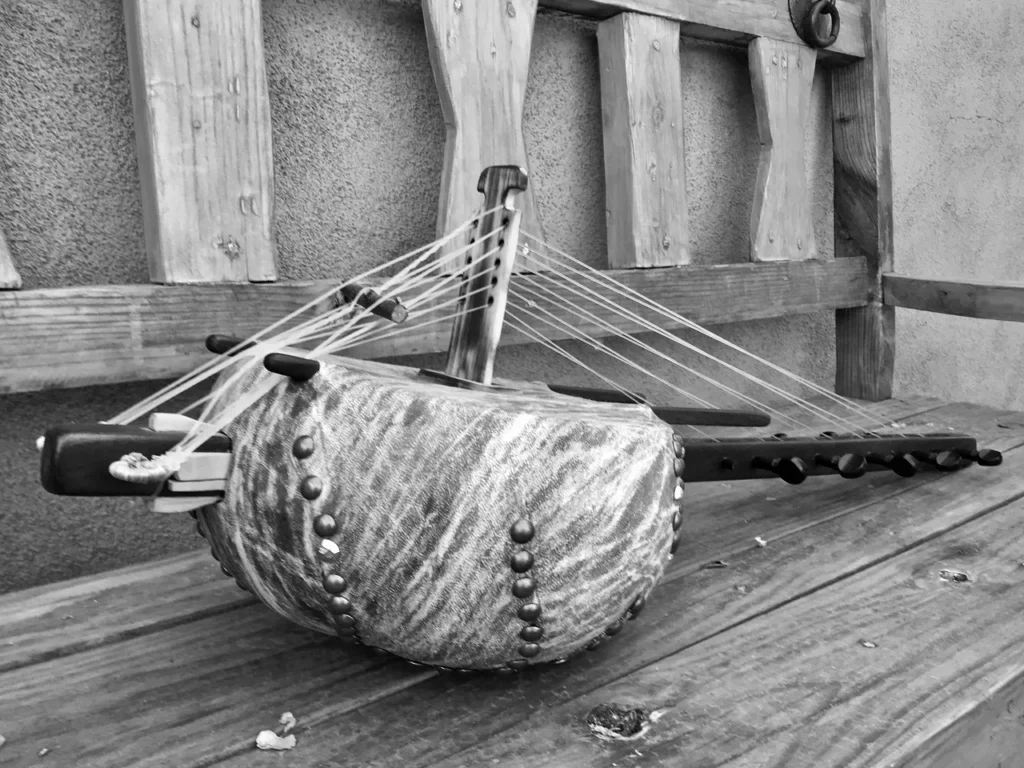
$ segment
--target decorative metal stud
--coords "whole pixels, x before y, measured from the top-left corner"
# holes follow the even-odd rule
[[[249,588],[243,583],[240,579],[236,578],[235,581],[239,589],[246,592],[250,592]]]
[[[341,594],[347,587],[347,582],[345,578],[339,574],[328,574],[324,576],[323,583],[324,589],[331,594]]]
[[[223,565],[221,565],[221,570],[223,574],[229,578],[234,578],[233,574]]]
[[[314,453],[314,443],[312,437],[308,435],[301,435],[294,441],[292,449],[293,455],[300,460],[308,458]]]
[[[333,516],[327,514],[323,514],[316,517],[313,524],[313,529],[318,536],[326,538],[335,535],[338,529],[337,522]]]
[[[328,563],[332,562],[337,559],[340,553],[340,549],[337,544],[329,539],[324,539],[319,543],[317,554],[318,558],[321,562]]]
[[[683,518],[681,510],[677,509],[676,510],[673,515],[672,523],[672,527],[674,531],[678,531],[681,527],[683,522]]]
[[[357,633],[356,627],[337,627],[336,632],[338,636],[345,637],[354,637]]]
[[[519,654],[525,658],[532,658],[538,655],[541,649],[540,645],[533,643],[526,643],[519,648]]]
[[[526,598],[530,596],[534,593],[536,587],[536,583],[534,579],[526,577],[524,578],[517,579],[513,586],[512,592],[515,597],[520,598]]]
[[[511,567],[514,572],[519,573],[523,573],[528,571],[532,568],[534,561],[534,556],[528,551],[524,550],[515,553],[511,559]]]
[[[678,549],[680,542],[678,538],[674,538],[670,547],[670,555],[674,555]]]
[[[317,499],[323,491],[323,483],[320,478],[314,475],[310,475],[303,479],[300,485],[300,494],[306,499],[311,501]]]
[[[510,532],[512,540],[517,543],[522,544],[528,543],[533,538],[535,531],[533,524],[528,520],[522,519],[513,524]]]
[[[539,641],[543,636],[543,628],[538,626],[531,625],[523,627],[520,633],[521,639],[533,643]]]
[[[609,636],[613,636],[617,634],[624,628],[624,623],[621,619],[610,626],[605,630],[605,634]]]
[[[528,622],[536,621],[540,617],[542,610],[540,605],[536,603],[528,603],[520,607],[518,611],[519,618]]]
[[[206,535],[203,529],[201,521],[197,520],[196,527],[196,531],[201,537],[206,538]]]
[[[353,607],[351,601],[344,597],[338,595],[334,595],[328,600],[327,607],[329,612],[336,615],[341,614],[346,614],[350,613]]]
[[[586,647],[586,651],[593,651],[597,649],[601,644],[601,638],[597,637],[592,640]]]
[[[673,466],[674,474],[680,478],[683,476],[685,468],[685,462],[681,459],[674,459]]]
[[[682,486],[677,484],[674,490],[673,496],[674,500],[679,500],[683,498],[684,491]]]
[[[336,615],[332,618],[337,628],[354,628],[357,623],[355,618],[349,614],[345,613],[343,614]]]
[[[521,659],[513,660],[507,663],[507,667],[512,670],[518,671],[524,669],[529,666],[529,662],[525,659]]]
[[[629,610],[631,615],[630,618],[635,618],[644,608],[646,604],[646,598],[641,595],[634,601]]]

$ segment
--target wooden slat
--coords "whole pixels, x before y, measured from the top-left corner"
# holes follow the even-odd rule
[[[777,0],[636,0],[541,0],[540,6],[599,19],[607,18],[622,12],[635,12],[671,19],[682,23],[681,30],[683,35],[694,38],[740,45],[745,45],[755,37],[765,37],[792,43],[801,43],[788,16],[788,3]],[[850,0],[839,0],[837,4],[841,17],[841,32],[835,44],[820,53],[823,60],[845,63],[864,57],[866,48],[861,3]]]
[[[679,22],[626,12],[599,24],[597,33],[600,69],[609,266],[615,268],[672,266],[689,263],[689,225],[686,193],[685,148],[683,125],[682,76],[679,54]]]
[[[202,342],[210,332],[249,336],[328,290],[331,282],[315,281],[264,285],[162,287],[143,285],[38,290],[0,294],[0,393],[174,377],[192,370],[209,356]],[[826,262],[689,266],[672,269],[611,271],[607,273],[629,287],[695,321],[708,324],[764,318],[862,305],[867,297],[866,263],[858,258]],[[380,357],[444,351],[448,346],[450,325],[441,323],[352,350],[359,357]],[[564,309],[561,314],[581,331],[607,336],[608,330],[584,323]],[[641,326],[609,315],[607,319],[618,328],[632,332]],[[529,339],[511,332],[503,335],[503,344],[525,344]],[[638,313],[669,329],[677,326],[649,312]],[[611,287],[598,289],[609,301],[622,299]],[[530,292],[522,277],[513,277],[512,286]]]
[[[937,280],[893,274],[885,274],[882,279],[885,303],[892,306],[973,318],[1024,322],[1024,283],[999,283]]]
[[[204,549],[155,563],[147,563],[92,576],[0,596],[0,615],[3,619],[0,635],[0,672],[88,650],[254,604],[256,599],[240,590],[233,580],[226,578],[209,552]],[[192,523],[186,517],[182,525]]]
[[[832,70],[834,173],[834,201],[837,257],[864,256],[870,265],[873,296],[868,306],[836,312],[837,345],[836,392],[843,395],[879,401],[891,396],[895,353],[895,317],[893,308],[882,304],[881,274],[893,270],[893,215],[891,137],[885,0],[870,0],[868,58],[851,65]]]
[[[528,78],[537,0],[510,0],[501,3],[442,0],[422,0],[429,52],[447,131],[437,226],[438,237],[444,236],[474,216],[484,202],[477,188],[482,169],[495,165],[518,165],[528,170],[530,166],[522,127],[525,92]],[[518,196],[517,207],[523,212],[522,229],[543,240],[544,233],[534,194],[534,183],[530,183],[525,193]],[[528,255],[516,257],[516,271],[540,268]],[[442,254],[468,242],[462,238],[445,249]]]
[[[812,206],[804,152],[804,140],[816,59],[816,51],[803,45],[758,38],[750,43],[748,57],[761,150],[750,224],[751,261],[809,260],[818,257],[812,218]]]
[[[968,702],[985,698],[993,688],[1021,676],[1020,637],[1024,630],[1024,586],[1020,578],[1019,538],[1024,535],[1024,482],[1018,473],[1024,464],[1017,449],[1014,475],[996,491],[991,484],[967,484],[985,498],[968,498],[946,479],[934,483],[950,493],[909,496],[901,512],[914,522],[896,526],[888,509],[860,510],[823,527],[813,538],[776,543],[702,579],[722,607],[742,602],[778,605],[783,594],[800,598],[748,620],[709,641],[697,643],[570,702],[553,707],[438,766],[485,765],[576,766],[625,762],[635,747],[644,754],[644,765],[676,766],[699,755],[699,764],[810,767],[919,765],[909,758],[916,745],[957,716]],[[609,702],[637,704],[665,712],[641,742],[610,744],[591,737],[582,721],[592,707]],[[967,571],[974,583],[956,584],[939,578],[942,568]],[[980,755],[972,755],[971,766],[995,766]]]
[[[22,280],[14,264],[8,244],[2,230],[0,230],[0,290],[19,290],[22,286]]]
[[[254,0],[125,0],[124,7],[143,203],[143,211],[150,276],[155,283],[181,283],[271,281],[277,277],[273,228],[274,194],[269,97],[264,59],[260,1]]]
[[[512,683],[488,677],[465,682],[444,677],[418,684],[345,718],[307,709],[307,718],[318,723],[304,739],[302,753],[293,755],[295,767],[327,764],[342,757],[353,763],[380,765],[434,765],[454,754],[451,765],[490,765],[490,756],[464,750],[493,735],[488,745],[497,749],[506,735],[516,733],[536,748],[528,755],[506,754],[493,765],[530,765],[535,758],[543,765],[609,765],[617,760],[573,762],[544,723],[544,712],[561,713],[563,703],[649,664],[661,665],[658,660],[859,569],[871,561],[877,544],[895,553],[910,539],[892,534],[892,512],[927,487],[936,509],[933,522],[922,511],[912,520],[910,537],[923,539],[971,513],[957,506],[986,484],[979,473],[972,473],[971,489],[948,495],[949,482],[934,475],[909,481],[891,478],[865,478],[866,483],[830,480],[800,489],[774,482],[701,485],[687,489],[685,540],[661,585],[654,591],[640,619],[595,652],[579,655],[563,666],[524,675]],[[889,418],[910,421],[908,428],[933,422],[963,427],[983,421],[989,433],[998,430],[992,410],[948,406],[910,419],[893,401],[881,404]],[[246,756],[225,762],[223,768],[272,765],[271,759]],[[994,488],[971,509],[989,508],[1002,491]],[[1024,444],[1024,429],[997,444],[1007,448]],[[815,530],[834,524],[848,536],[832,545],[832,533]],[[728,569],[708,569],[701,567],[713,559],[729,562]],[[440,719],[449,724],[442,738],[430,724]],[[1018,450],[1014,466],[1024,466],[1024,450]],[[754,542],[755,534],[770,542],[764,550]],[[1002,476],[1019,485],[1011,467]],[[786,566],[776,574],[772,567],[776,561]],[[582,723],[574,707],[573,726]],[[749,582],[747,592],[734,588]],[[549,757],[540,755],[549,746]]]

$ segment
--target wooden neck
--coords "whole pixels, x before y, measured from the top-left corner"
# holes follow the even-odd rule
[[[460,290],[459,313],[453,326],[445,374],[487,385],[491,383],[495,353],[501,336],[509,282],[516,254],[521,213],[514,208],[515,192],[526,191],[527,175],[523,169],[515,166],[492,166],[483,171],[477,189],[484,195],[484,215],[480,216],[471,242],[474,246],[465,256],[468,268]]]

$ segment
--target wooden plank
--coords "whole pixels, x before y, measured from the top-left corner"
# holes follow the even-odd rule
[[[124,6],[150,279],[159,283],[272,281],[277,278],[275,243],[273,230],[274,192],[270,110],[259,0],[125,0]]]
[[[657,659],[655,664],[545,712],[439,765],[492,765],[572,766],[622,762],[637,748],[645,757],[645,765],[674,766],[698,756],[702,765],[867,766],[905,764],[898,760],[971,701],[987,697],[992,688],[1021,675],[1020,640],[1024,627],[1024,587],[1020,579],[1019,539],[1024,533],[1024,484],[1018,475],[1015,483],[1003,484],[999,495],[985,492],[985,505],[953,493],[971,512],[951,510],[947,499],[927,494],[902,510],[918,519],[938,513],[947,525],[943,536],[910,539],[904,527],[894,528],[903,545],[893,542],[894,521],[885,512],[851,526],[856,517],[841,520],[841,527],[782,551],[771,545],[720,580],[720,591],[733,593],[731,602],[756,600],[766,591],[789,590],[798,598],[713,638]],[[603,743],[589,734],[583,720],[592,708],[608,700],[665,711],[646,737],[632,743]],[[806,588],[828,571],[836,574],[837,560],[843,561],[844,579],[808,592]],[[973,582],[959,585],[938,577],[942,569],[966,571]],[[859,555],[863,566],[854,573],[845,568],[851,552]],[[750,598],[736,597],[735,584],[747,587]],[[969,766],[995,765],[974,755]],[[780,578],[803,586],[785,589]]]
[[[204,549],[177,557],[0,596],[0,616],[4,617],[0,635],[0,672],[70,655],[254,604],[256,599],[240,590],[234,581],[222,575],[218,562]]]
[[[0,230],[0,290],[19,290],[22,286],[22,280],[16,268],[12,258],[8,244],[2,230]]]
[[[210,332],[249,336],[327,291],[332,282],[314,281],[263,285],[165,287],[142,285],[49,289],[0,294],[0,348],[5,358],[0,370],[0,393],[174,377],[188,372],[209,357],[202,342]],[[658,270],[621,270],[606,273],[629,287],[695,321],[707,324],[764,318],[861,305],[867,297],[866,263],[858,258],[825,262],[692,266]],[[443,351],[448,348],[450,320],[354,349],[359,357],[381,357]],[[581,322],[563,309],[563,316],[588,334],[607,335],[609,331]],[[505,345],[526,343],[528,338],[509,332],[501,339]],[[625,320],[608,318],[616,327],[633,332],[641,326]],[[617,291],[603,287],[598,290],[609,300],[621,301]],[[667,328],[677,327],[646,311],[640,313]],[[517,275],[511,285],[529,290],[529,283]],[[451,313],[448,307],[435,313],[435,317]],[[408,320],[410,327],[427,315]]]
[[[810,586],[826,583],[841,573],[844,564],[831,549],[822,556],[826,566],[779,574],[779,594],[771,593],[765,600],[749,599],[720,580],[733,574],[733,569],[702,569],[710,559],[728,561],[767,552],[755,544],[754,535],[763,535],[774,549],[777,541],[789,541],[804,550],[812,526],[865,507],[888,520],[891,508],[909,494],[936,479],[892,480],[876,486],[842,481],[820,483],[808,505],[809,490],[770,482],[753,486],[744,483],[700,485],[687,489],[687,538],[637,624],[596,652],[584,654],[561,667],[524,674],[512,683],[487,676],[465,682],[445,676],[412,686],[369,707],[341,718],[306,709],[312,729],[294,766],[324,765],[343,756],[354,764],[431,766],[449,755],[457,754],[454,764],[489,765],[459,751],[494,733],[498,742],[509,730],[528,729],[531,716],[615,679],[772,606],[781,605]],[[935,420],[961,426],[979,416],[972,409],[961,421],[959,405],[927,412],[912,421],[924,424]],[[222,768],[271,765],[271,758],[245,756],[226,762]],[[871,531],[873,536],[895,547],[888,529]],[[430,724],[440,719],[449,724],[442,739]],[[1002,446],[1024,444],[1023,429]],[[886,415],[904,420],[896,406]],[[543,750],[545,734],[539,733],[536,748]],[[864,526],[862,519],[849,524],[852,531]],[[689,586],[694,578],[704,583],[694,591]],[[509,765],[529,764],[510,758]],[[718,578],[707,582],[697,574]],[[995,419],[986,419],[993,431]]]
[[[884,274],[882,278],[885,304],[893,306],[964,317],[1020,322],[1024,322],[1024,283],[999,283],[927,279],[894,274]]]
[[[835,248],[837,257],[863,256],[867,259],[871,270],[872,300],[869,305],[836,313],[837,357],[835,392],[843,395],[873,400],[891,397],[895,354],[895,317],[893,308],[882,303],[881,274],[893,270],[893,213],[890,108],[885,0],[869,0],[870,17],[866,20],[868,57],[856,63],[832,70],[834,173]]]
[[[443,0],[422,0],[430,57],[447,131],[437,225],[438,238],[447,234],[474,216],[484,202],[477,188],[482,169],[495,165],[518,165],[526,169],[531,168],[523,132],[523,110],[538,0],[512,0],[496,3]],[[544,234],[534,192],[535,184],[530,182],[525,193],[517,197],[517,207],[523,212],[522,229],[543,240]],[[528,255],[517,257],[517,272],[540,268]],[[442,250],[442,257],[464,243],[457,241]]]
[[[609,264],[611,268],[675,266],[690,263],[681,67],[679,55],[680,35],[678,21],[626,12],[601,23],[597,30],[600,70]]]
[[[776,0],[625,0],[541,0],[542,7],[599,19],[605,19],[623,12],[635,12],[680,21],[682,34],[689,37],[744,46],[756,37],[765,37],[791,43],[801,43],[789,18],[787,3]],[[862,5],[854,0],[838,0],[837,4],[841,18],[841,32],[835,44],[821,52],[822,61],[845,63],[864,57],[867,47],[864,33]]]
[[[804,156],[804,140],[816,59],[816,51],[804,45],[759,38],[749,43],[748,56],[761,149],[750,226],[751,262],[816,259],[818,255],[814,233],[810,188]]]

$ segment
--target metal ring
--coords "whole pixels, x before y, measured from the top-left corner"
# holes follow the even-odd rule
[[[817,0],[810,7],[802,20],[799,31],[802,39],[809,45],[816,48],[826,48],[834,44],[838,37],[840,30],[840,16],[835,0]],[[831,31],[828,37],[822,37],[818,32],[816,23],[818,16],[826,13],[831,19]]]

